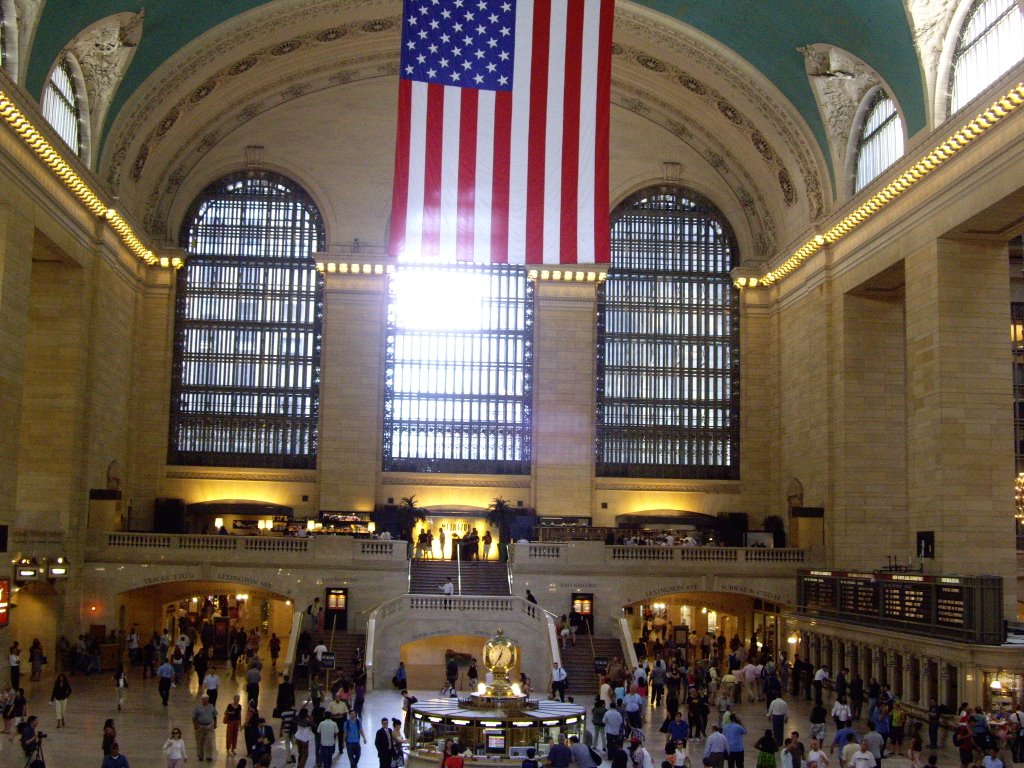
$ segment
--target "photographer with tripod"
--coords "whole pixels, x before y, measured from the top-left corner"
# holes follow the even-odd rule
[[[46,737],[45,733],[37,730],[38,724],[38,718],[33,715],[28,717],[17,727],[21,746],[26,756],[25,768],[45,768],[45,762],[43,757],[42,740]]]

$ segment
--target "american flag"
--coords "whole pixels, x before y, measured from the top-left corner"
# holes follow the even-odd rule
[[[603,263],[609,260],[608,186],[608,134],[613,0],[404,0],[396,161],[389,253],[405,261],[548,264]]]

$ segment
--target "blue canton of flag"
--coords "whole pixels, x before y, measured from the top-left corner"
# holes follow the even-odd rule
[[[511,90],[513,83],[516,0],[412,0],[405,3],[400,74],[404,79],[437,84],[496,91]]]

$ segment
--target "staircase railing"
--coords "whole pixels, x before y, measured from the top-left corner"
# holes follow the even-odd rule
[[[292,626],[289,637],[289,641],[283,665],[283,670],[284,674],[289,675],[293,673],[297,651],[298,642],[302,629],[303,621],[305,614],[300,609],[293,612]]]
[[[612,616],[614,625],[618,627],[620,636],[620,642],[623,647],[624,657],[627,661],[629,668],[637,668],[639,664],[632,638],[632,632],[630,628],[628,620],[623,616]]]

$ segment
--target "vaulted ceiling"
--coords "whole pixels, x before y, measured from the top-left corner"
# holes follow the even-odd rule
[[[338,238],[364,237],[360,230],[383,231],[382,204],[388,197],[388,134],[392,132],[401,0],[159,0],[45,0],[28,63],[21,62],[26,89],[37,96],[56,57],[83,29],[108,16],[145,10],[142,33],[94,143],[93,165],[155,237],[175,242],[176,218],[216,169],[236,163],[240,144],[309,146],[324,121],[334,124],[335,152],[308,159],[305,183],[338,184],[323,195],[339,207]],[[642,0],[618,0],[613,65],[613,199],[623,197],[653,175],[638,165],[677,159],[709,183],[698,191],[713,196],[733,220],[745,219],[745,257],[763,261],[829,209],[836,196],[827,135],[801,48],[823,44],[843,49],[873,69],[900,103],[909,136],[926,126],[927,116],[922,73],[904,3],[899,0]],[[375,200],[359,215],[359,200],[346,198],[352,186],[322,179],[338,178],[354,164],[362,164]],[[356,121],[356,127],[340,127],[340,119]],[[302,161],[297,157],[294,172],[302,175]]]
[[[925,111],[921,74],[904,5],[897,0],[832,0],[826,3],[809,0],[638,0],[641,4],[699,30],[749,62],[777,86],[801,114],[824,147],[824,132],[798,47],[825,42],[847,50],[872,66],[891,86],[904,111],[911,135],[924,125]],[[274,4],[274,0],[220,0],[199,3],[194,0],[161,0],[155,4],[139,0],[48,0],[43,9],[26,81],[30,92],[40,94],[46,74],[61,49],[82,29],[111,14],[145,9],[145,30],[133,61],[117,93],[108,121],[108,125],[132,94],[157,68],[194,39],[234,17],[256,7]],[[383,3],[382,11],[396,12],[397,3]]]

